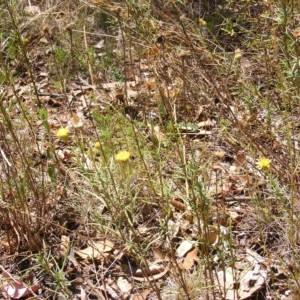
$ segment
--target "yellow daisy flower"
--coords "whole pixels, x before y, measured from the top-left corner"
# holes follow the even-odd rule
[[[57,130],[56,133],[57,137],[61,139],[62,140],[67,140],[69,136],[69,129],[67,128],[61,128]]]
[[[267,169],[271,168],[270,167],[271,160],[270,160],[266,158],[261,158],[259,159],[258,159],[256,163],[256,167],[261,170]]]
[[[94,148],[98,150],[101,150],[101,147],[100,142],[97,142],[94,144]]]
[[[117,161],[124,162],[128,161],[130,157],[130,155],[131,155],[129,151],[121,151],[115,156],[117,157],[115,157]]]

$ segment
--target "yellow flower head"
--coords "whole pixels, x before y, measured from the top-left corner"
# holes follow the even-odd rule
[[[96,142],[94,145],[94,148],[98,150],[102,149],[101,148],[100,142]]]
[[[67,128],[61,128],[57,130],[56,133],[57,137],[61,139],[62,140],[67,140],[69,136],[69,129]]]
[[[242,51],[240,49],[236,49],[235,51],[234,58],[236,60],[240,60],[242,57]]]
[[[256,163],[256,167],[261,170],[267,169],[271,168],[270,167],[271,160],[270,160],[266,158],[261,158],[259,159],[258,159]]]
[[[117,161],[124,162],[128,161],[130,157],[130,152],[126,151],[121,151],[115,156],[117,157],[115,157]]]
[[[200,18],[199,21],[200,25],[204,27],[207,25],[206,21],[202,18]]]

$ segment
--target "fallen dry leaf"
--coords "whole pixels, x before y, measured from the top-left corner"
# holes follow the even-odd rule
[[[144,290],[137,293],[132,296],[131,300],[146,300],[148,295],[151,293],[151,290],[147,289]]]
[[[166,275],[169,271],[171,267],[170,263],[165,269],[164,271],[158,274],[152,276],[142,277],[138,277],[134,276],[132,277],[135,281],[140,282],[145,282],[154,281],[159,279]]]
[[[194,265],[196,261],[199,261],[198,252],[198,251],[196,248],[194,249],[188,253],[184,260],[182,265],[183,269],[190,270]]]
[[[228,267],[230,268],[226,268],[223,272],[223,270],[217,272],[217,279],[223,293],[225,292],[224,299],[229,300],[239,299],[237,296],[237,290],[233,288],[236,286],[237,275],[237,271],[235,269]]]
[[[91,259],[98,260],[102,258],[106,257],[110,254],[107,253],[109,252],[113,249],[114,245],[114,243],[108,240],[104,240],[106,241],[93,242],[92,246],[88,246],[87,248],[80,250],[75,251],[75,253],[83,259]]]
[[[245,271],[247,272],[242,275],[243,276],[240,282],[239,294],[240,298],[238,299],[242,300],[247,299],[263,288],[267,279],[267,271],[260,269],[257,271]]]
[[[132,291],[132,285],[127,281],[128,280],[122,277],[119,277],[117,281],[117,285],[120,290],[122,293],[122,298],[127,298],[130,294],[131,289]]]
[[[20,280],[15,278],[9,273],[1,266],[0,266],[2,270],[2,274],[3,280],[1,285],[2,289],[10,298],[14,299],[18,299],[33,294],[31,293],[36,293],[40,287],[40,283],[38,282],[33,283],[33,277],[32,275],[29,275],[25,280],[30,283],[32,283],[32,284],[29,285]]]
[[[177,200],[171,199],[173,200],[169,200],[169,203],[175,207],[177,209],[182,211],[186,211],[187,207],[187,205],[186,204],[181,202]]]
[[[156,125],[156,126],[151,125],[153,124],[148,124],[149,131],[151,140],[152,141],[154,145],[158,145],[167,141],[167,139],[165,135],[160,131],[160,127]]]
[[[165,270],[165,266],[154,263],[150,265],[148,269],[144,268],[142,271],[142,269],[138,269],[135,274],[137,276],[145,276],[154,275],[159,273]]]
[[[24,12],[28,15],[34,15],[41,14],[41,8],[40,10],[39,6],[30,5],[32,6],[27,6],[24,8]]]
[[[214,157],[215,157],[219,159],[223,159],[224,158],[226,153],[223,151],[216,151],[213,153]]]
[[[154,248],[153,251],[153,257],[155,260],[159,259],[163,259],[167,256],[166,255],[163,251],[162,249],[158,248]]]
[[[68,250],[70,246],[70,238],[68,236],[62,235],[61,238],[61,244],[59,245],[59,249],[58,251],[60,255],[64,257],[65,256],[67,255]]]
[[[194,247],[195,243],[194,241],[184,240],[186,241],[183,241],[177,249],[176,252],[176,256],[180,258],[180,257],[184,257],[187,252],[188,252]]]

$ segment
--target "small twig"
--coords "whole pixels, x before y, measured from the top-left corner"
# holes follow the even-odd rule
[[[0,151],[4,160],[5,160],[9,167],[11,167],[11,164],[7,158],[3,150],[0,148]]]
[[[93,85],[94,87],[94,82],[92,68],[91,66],[89,57],[88,52],[88,46],[87,42],[86,33],[85,26],[83,26],[83,30],[84,38],[85,45],[87,56],[88,66],[90,77],[92,87]]]

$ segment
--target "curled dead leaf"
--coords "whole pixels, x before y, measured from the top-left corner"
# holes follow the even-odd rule
[[[172,199],[174,200],[169,200],[169,203],[177,209],[183,211],[185,211],[187,208],[186,204],[183,203],[179,201]]]
[[[139,282],[143,282],[154,281],[159,279],[166,275],[169,271],[171,267],[171,266],[169,263],[168,265],[163,272],[160,273],[152,276],[140,277],[133,276],[132,278],[136,281]]]
[[[165,266],[154,263],[149,266],[149,268],[139,269],[136,271],[135,275],[138,276],[146,276],[153,275],[157,274],[161,272],[165,269]]]

